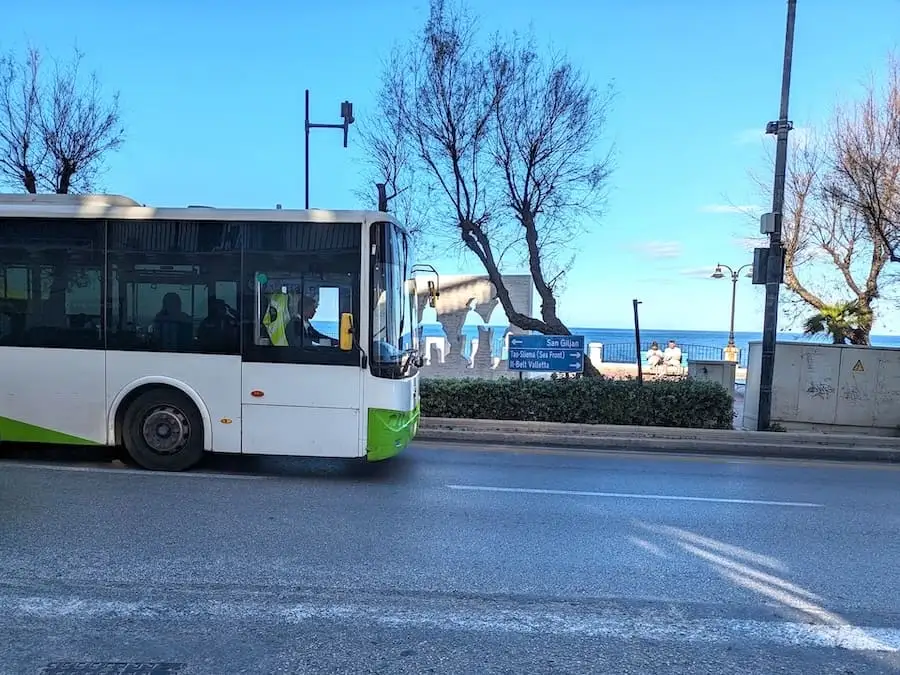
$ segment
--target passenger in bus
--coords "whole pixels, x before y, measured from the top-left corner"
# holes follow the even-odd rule
[[[209,311],[207,316],[201,323],[197,331],[197,341],[206,350],[217,352],[230,352],[237,351],[239,344],[239,325],[237,320],[229,313],[227,304],[221,298],[211,298],[209,304]]]
[[[318,298],[307,293],[299,297],[297,301],[297,309],[287,332],[288,341],[291,346],[333,346],[333,340],[316,329],[311,322],[318,308]]]
[[[182,311],[181,297],[176,293],[170,292],[164,296],[161,309],[154,318],[152,340],[156,347],[166,351],[171,350],[175,351],[187,348],[193,343],[193,329],[191,317]]]
[[[14,344],[24,342],[27,324],[27,313],[24,301],[14,300],[7,300],[5,301],[0,301],[0,344]]]

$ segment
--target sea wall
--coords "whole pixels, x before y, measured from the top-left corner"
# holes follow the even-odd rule
[[[440,295],[434,308],[429,307],[427,282],[433,278],[417,277],[417,299],[419,323],[423,328],[422,347],[425,358],[421,376],[431,378],[458,378],[462,377],[493,378],[517,376],[507,370],[508,335],[527,332],[509,324],[502,311],[496,288],[486,275],[441,275],[440,280]],[[513,306],[518,311],[529,316],[533,313],[534,285],[531,275],[504,275],[503,280]],[[477,325],[478,337],[468,342],[462,328],[467,321]],[[503,320],[498,322],[497,316],[502,316]]]

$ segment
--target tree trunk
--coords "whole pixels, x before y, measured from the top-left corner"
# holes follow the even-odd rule
[[[64,160],[60,169],[57,186],[56,190],[57,194],[68,194],[71,186],[71,181],[75,173],[75,169],[69,161]]]
[[[520,312],[514,307],[508,290],[496,262],[490,242],[478,223],[462,222],[460,226],[464,243],[473,252],[483,265],[491,282],[494,286],[499,300],[510,323],[523,330],[532,331],[547,335],[571,335],[570,331],[556,316],[554,299],[549,309],[542,304],[542,314],[544,320],[534,318]],[[599,372],[585,355],[584,360],[584,375],[589,377],[600,376]]]
[[[870,338],[873,325],[873,321],[874,313],[872,307],[873,296],[867,293],[859,297],[858,304],[860,310],[860,319],[856,327],[853,328],[850,333],[850,343],[855,345],[868,346],[871,344]]]
[[[27,167],[24,171],[24,186],[27,193],[32,194],[37,194],[37,179],[35,173]]]

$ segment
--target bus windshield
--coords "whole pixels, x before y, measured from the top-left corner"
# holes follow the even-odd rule
[[[372,261],[371,334],[371,368],[374,376],[395,379],[410,377],[417,372],[418,348],[419,343],[415,283],[412,277],[412,262],[408,236],[394,224],[386,222],[372,224],[373,256]]]

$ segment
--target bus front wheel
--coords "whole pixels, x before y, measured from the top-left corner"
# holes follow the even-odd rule
[[[202,418],[194,403],[183,393],[171,388],[155,388],[142,393],[128,406],[123,419],[123,443],[130,456],[137,464],[146,469],[160,471],[184,471],[198,463],[203,455],[203,425]]]

